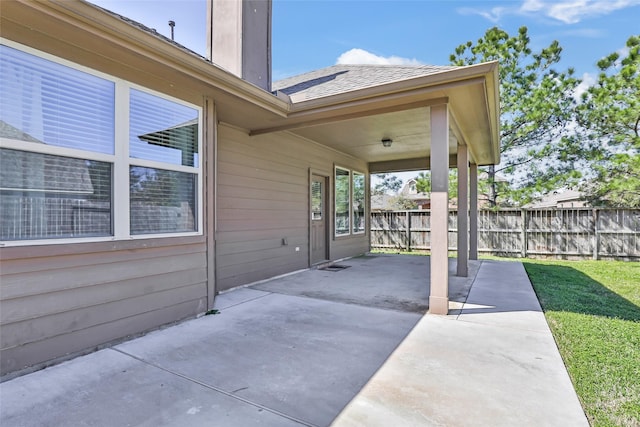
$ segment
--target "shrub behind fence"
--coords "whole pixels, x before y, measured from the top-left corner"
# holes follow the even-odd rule
[[[640,209],[559,208],[561,209],[520,209],[482,210],[478,212],[478,252],[504,256],[640,260]],[[389,248],[407,250],[430,250],[430,210],[403,211],[371,212],[371,248]],[[449,250],[456,251],[457,237],[457,211],[449,210]]]

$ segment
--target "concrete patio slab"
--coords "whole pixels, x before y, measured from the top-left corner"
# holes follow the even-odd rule
[[[419,313],[424,313],[428,310],[430,266],[429,257],[386,254],[370,254],[335,263],[346,268],[332,270],[312,269],[271,281],[252,286],[253,289],[366,306]],[[470,261],[468,277],[457,277],[455,260],[450,258],[449,263],[451,308],[456,308],[465,301],[480,265],[479,261]]]
[[[419,320],[419,315],[365,307],[272,293],[220,311],[218,315],[209,316],[150,334],[139,339],[119,345],[116,349],[133,357],[211,386],[311,425],[328,425],[349,400],[353,398]]]
[[[345,409],[332,425],[336,427],[401,425],[442,426],[589,426],[527,276],[521,263],[484,261],[465,305],[458,316],[425,316],[360,393]]]
[[[164,370],[111,349],[106,349],[26,376],[16,378],[1,385],[0,424],[5,427],[90,426],[188,426],[201,427],[220,426],[301,426],[298,422],[226,395],[205,385]]]
[[[216,299],[217,314],[187,321],[101,351],[39,371],[0,384],[0,426],[67,426],[71,425],[130,426],[374,426],[391,425],[440,426],[482,425],[555,426],[588,426],[546,322],[521,264],[489,261],[476,262],[470,278],[451,278],[458,309],[448,316],[423,315],[408,295],[427,295],[428,257],[407,256],[372,256],[343,261],[350,266],[337,272],[310,270],[221,294]]]
[[[550,332],[538,300],[521,262],[497,261],[484,261],[483,265],[476,278],[479,284],[490,283],[490,286],[474,286],[468,295],[464,309],[459,312],[461,320],[490,325],[508,325],[513,328],[536,330],[547,334]]]

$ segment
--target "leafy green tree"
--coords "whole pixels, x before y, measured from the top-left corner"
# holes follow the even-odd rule
[[[420,172],[416,178],[416,189],[418,192],[428,194],[431,190],[431,175],[429,170],[425,172]],[[491,186],[488,180],[488,176],[485,172],[478,177],[478,195],[481,204],[483,200],[488,200]],[[450,199],[457,197],[457,190],[458,180],[457,169],[450,169],[448,178],[449,180],[449,189],[448,194]],[[499,178],[494,179],[493,186],[496,190],[496,194],[506,194],[509,190],[508,182]],[[501,204],[508,206],[508,202],[504,202]]]
[[[582,102],[578,109],[581,127],[591,148],[593,161],[592,166],[595,175],[584,188],[593,205],[640,207],[640,34],[629,38],[626,44],[629,53],[623,59],[619,53],[613,53],[597,62],[600,71],[597,82],[582,94]]]
[[[415,177],[416,183],[416,191],[420,193],[430,193],[431,189],[431,175],[430,170],[426,172],[421,172]]]
[[[372,195],[380,195],[388,193],[397,193],[401,189],[403,182],[397,176],[385,173],[380,174],[376,174],[375,177],[380,181],[375,184],[372,190]]]
[[[410,210],[418,208],[417,202],[406,197],[401,194],[392,198],[391,202],[394,209],[399,210]]]
[[[573,95],[581,81],[573,76],[573,68],[561,73],[551,68],[560,61],[562,49],[556,40],[538,52],[533,52],[529,45],[530,41],[526,27],[521,27],[516,36],[511,36],[503,30],[495,27],[488,30],[475,44],[470,41],[457,47],[450,57],[451,64],[461,66],[496,60],[499,62],[501,125],[501,166],[488,167],[489,185],[489,200],[492,205],[502,204],[502,200],[523,204],[540,194],[557,187],[574,183],[581,177],[575,166],[583,156],[579,139],[569,137],[568,127],[573,123],[576,102]],[[505,176],[513,184],[501,194],[496,179],[496,173]]]
[[[423,193],[427,194],[431,192],[431,175],[430,170],[426,172],[420,172],[416,178],[416,189],[419,193]],[[448,195],[450,199],[457,197],[457,187],[458,181],[457,176],[457,169],[450,169],[448,176]]]

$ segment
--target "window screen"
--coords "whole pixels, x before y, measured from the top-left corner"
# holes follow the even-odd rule
[[[131,235],[180,232],[192,232],[197,230],[196,213],[196,199],[197,175],[188,173],[133,166],[130,169],[130,223]]]
[[[3,241],[77,237],[107,236],[112,235],[111,164],[108,163],[6,149],[0,149],[0,236]]]

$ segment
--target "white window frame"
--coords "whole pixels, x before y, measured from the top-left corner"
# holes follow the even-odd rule
[[[203,235],[203,166],[204,160],[202,156],[203,134],[203,108],[150,89],[29,47],[0,37],[0,43],[9,47],[112,82],[115,86],[114,142],[115,146],[113,155],[71,148],[54,146],[0,137],[0,148],[105,162],[112,164],[112,213],[113,235],[97,237],[59,238],[6,241],[0,241],[0,247],[27,246],[145,239]],[[131,88],[198,110],[198,165],[193,167],[129,157],[129,95]],[[139,166],[181,172],[185,172],[197,175],[196,203],[197,231],[185,232],[130,235],[129,166]]]
[[[338,239],[353,236],[361,236],[366,234],[366,212],[367,214],[366,205],[366,192],[367,178],[365,173],[355,170],[337,165],[334,165],[333,185],[334,199],[334,210],[333,215],[334,237]],[[349,185],[348,198],[348,209],[349,227],[347,233],[339,234],[337,232],[336,221],[337,207],[336,174],[338,169],[342,171],[348,172],[348,181]],[[361,231],[354,231],[354,217],[353,213],[354,199],[354,174],[363,175],[365,192],[363,201],[364,205],[365,225]]]
[[[334,168],[333,184],[334,202],[333,224],[334,230],[334,237],[339,238],[346,237],[351,235],[351,170],[347,168],[342,167],[335,165]],[[337,179],[336,179],[338,170],[340,170],[347,173],[348,181],[348,185],[347,216],[349,224],[347,232],[339,234],[338,231],[337,222],[338,202]]]
[[[366,199],[366,174],[352,169],[351,174],[351,179],[350,183],[351,185],[350,210],[352,217],[350,220],[351,232],[354,235],[362,235],[366,233],[367,216],[366,213],[367,213],[366,206],[367,206]],[[354,211],[355,191],[355,174],[361,175],[363,179],[363,188],[364,192],[362,201],[364,205],[364,210],[363,215],[365,224],[360,231],[354,231],[355,218],[353,216]]]

